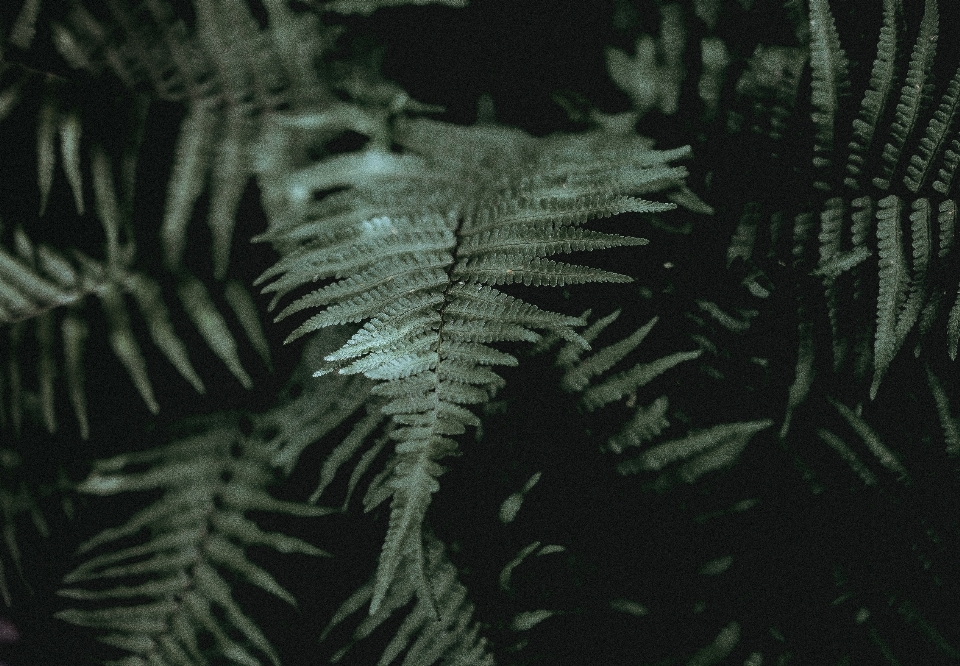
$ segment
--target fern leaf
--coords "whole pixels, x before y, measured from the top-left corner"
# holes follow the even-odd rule
[[[61,326],[64,343],[64,353],[66,376],[69,393],[69,399],[79,426],[81,438],[85,440],[89,438],[89,424],[87,416],[87,407],[82,358],[82,354],[89,329],[81,318],[72,313],[68,313],[64,318]]]
[[[40,191],[40,216],[44,215],[52,184],[56,161],[55,139],[57,128],[59,112],[57,97],[53,90],[54,84],[52,77],[48,77],[45,98],[39,111],[37,121],[37,181]]]
[[[252,388],[252,380],[243,367],[237,352],[237,345],[229,328],[211,300],[203,284],[197,279],[188,275],[183,278],[178,286],[179,295],[187,314],[193,322],[204,339],[217,356],[221,359],[246,389]]]
[[[4,320],[8,322],[35,315],[44,309],[72,302],[76,299],[76,294],[63,288],[54,281],[37,272],[20,260],[0,248],[0,301],[3,305],[5,312]]]
[[[948,316],[948,353],[951,360],[956,360],[958,347],[960,343],[960,290],[958,290],[957,296]]]
[[[909,279],[904,252],[901,226],[902,202],[898,197],[891,195],[879,201],[876,216],[878,222],[877,231],[879,263],[879,290],[877,298],[877,318],[875,336],[875,373],[870,392],[871,398],[875,397],[880,382],[897,350],[896,324],[898,315],[906,299],[906,292]]]
[[[618,434],[610,438],[607,443],[607,448],[614,453],[621,454],[626,447],[638,446],[659,436],[663,430],[669,426],[669,422],[665,417],[669,402],[667,396],[661,396],[648,406],[641,406],[636,409],[633,416],[629,422],[625,424]]]
[[[170,268],[176,268],[181,262],[186,243],[187,233],[186,229],[192,213],[194,204],[203,189],[220,117],[216,109],[208,102],[200,102],[192,105],[180,129],[175,152],[175,160],[170,180],[161,231],[165,260]]]
[[[248,151],[255,138],[256,125],[249,108],[241,104],[227,108],[221,128],[222,135],[217,138],[211,174],[210,210],[207,221],[211,234],[214,275],[221,280],[226,273],[238,206],[252,171],[251,161]]]
[[[900,159],[902,150],[907,138],[912,132],[932,86],[928,81],[936,48],[939,24],[939,14],[936,0],[926,0],[919,33],[912,53],[907,73],[896,110],[896,119],[890,131],[890,138],[883,150],[881,175],[873,179],[874,186],[886,190],[889,186]]]
[[[895,346],[899,349],[916,322],[929,292],[927,272],[932,253],[930,206],[929,200],[924,198],[915,200],[912,205],[913,210],[909,217],[911,224],[911,239],[913,247],[909,293],[901,311],[898,313],[895,331]]]
[[[638,364],[631,369],[613,376],[601,384],[588,388],[583,394],[582,400],[585,407],[591,411],[618,400],[638,387],[646,384],[656,377],[679,364],[688,361],[698,358],[701,354],[701,350],[686,352],[679,352],[662,357],[650,363]]]
[[[542,257],[557,253],[565,253],[632,245],[647,245],[647,239],[607,234],[580,228],[560,227],[550,224],[533,222],[522,226],[517,225],[467,236],[465,241],[457,249],[458,258],[478,253],[532,257]]]
[[[810,52],[812,75],[812,101],[814,109],[813,118],[816,137],[814,145],[814,166],[820,174],[819,178],[814,184],[815,188],[827,190],[831,181],[828,175],[834,150],[835,123],[841,95],[849,85],[847,57],[840,46],[832,15],[826,0],[812,0],[810,4]]]
[[[583,345],[567,342],[558,353],[555,361],[557,365],[568,370],[579,361],[584,351]],[[617,320],[621,312],[620,308],[592,323],[581,333],[581,337],[590,344],[604,329]],[[559,336],[544,336],[543,340],[534,348],[534,353],[539,353],[547,350],[559,340]],[[588,309],[580,316],[585,320],[590,316],[592,310]]]
[[[56,375],[55,338],[62,338],[65,373],[70,401],[84,437],[88,435],[82,361],[87,328],[80,315],[82,305],[87,296],[96,295],[106,316],[109,344],[151,411],[159,409],[140,344],[134,335],[134,328],[127,302],[128,295],[136,302],[150,338],[163,355],[198,392],[204,392],[204,385],[192,364],[183,341],[173,326],[171,313],[164,301],[159,285],[149,277],[125,268],[130,259],[119,243],[119,213],[115,199],[101,191],[105,188],[112,192],[112,184],[99,182],[110,165],[100,162],[95,151],[94,190],[107,235],[108,254],[113,256],[112,262],[102,263],[76,252],[76,266],[48,246],[35,247],[21,229],[14,233],[19,258],[0,247],[0,321],[7,324],[30,318],[41,353],[37,373],[41,411],[46,426],[51,432],[55,429],[53,381]],[[185,310],[211,348],[243,382],[250,378],[241,366],[233,337],[202,284],[190,276],[184,276],[181,291]],[[228,299],[236,302],[249,337],[263,350],[265,342],[248,296],[245,304],[228,293]],[[19,374],[20,360],[13,355],[10,366]],[[59,336],[54,332],[58,325],[62,328]],[[21,408],[13,406],[17,418]]]
[[[629,276],[593,268],[562,263],[540,258],[528,259],[519,254],[509,255],[493,254],[466,261],[455,268],[455,277],[496,285],[521,283],[528,286],[560,286],[593,282],[623,283],[633,281]]]
[[[414,562],[421,562],[423,558],[420,528],[432,495],[440,488],[436,478],[443,469],[425,457],[426,451],[421,452],[425,447],[421,445],[419,451],[403,452],[394,467],[394,473],[389,484],[393,492],[390,515],[390,522],[377,569],[370,608],[371,615],[377,612],[395,578],[395,573],[402,558],[412,558]],[[423,571],[413,570],[421,591],[420,598],[429,603],[431,599]]]
[[[877,55],[873,63],[868,87],[861,101],[860,114],[853,124],[853,139],[850,143],[846,173],[845,184],[854,189],[859,189],[859,179],[878,124],[893,90],[897,46],[898,42],[896,32],[897,23],[902,14],[901,0],[884,0],[883,18],[877,50]]]
[[[818,436],[829,446],[836,451],[839,455],[861,479],[865,485],[869,486],[876,485],[878,482],[876,477],[849,446],[839,437],[833,433],[823,429],[818,429]]]
[[[944,150],[943,161],[943,165],[938,171],[937,178],[932,185],[933,189],[946,196],[950,191],[952,183],[958,164],[960,164],[960,142],[956,139],[951,139],[949,147]]]
[[[612,367],[643,341],[658,321],[658,316],[653,319],[626,338],[614,344],[607,346],[568,370],[561,380],[560,385],[562,389],[572,392],[580,392],[587,388],[591,378],[604,372]]]
[[[159,411],[159,405],[156,400],[146,367],[146,363],[132,330],[129,316],[123,303],[123,297],[116,287],[104,290],[99,296],[110,327],[109,341],[114,353],[124,366],[149,410],[155,414]]]
[[[258,544],[286,553],[325,555],[323,551],[297,538],[262,530],[245,515],[248,511],[286,512],[301,516],[321,516],[331,510],[276,500],[262,489],[274,477],[269,466],[270,452],[257,441],[246,441],[233,423],[215,422],[204,431],[164,447],[96,462],[93,473],[80,485],[80,491],[104,496],[133,491],[162,490],[162,498],[133,516],[124,526],[105,530],[81,546],[81,553],[116,544],[149,528],[150,540],[89,558],[65,577],[60,596],[91,603],[58,612],[62,620],[104,630],[103,641],[128,653],[126,664],[182,664],[206,660],[197,640],[204,631],[212,636],[218,653],[237,663],[260,664],[248,648],[253,647],[276,665],[280,659],[266,637],[236,601],[223,571],[293,604],[295,599],[266,571],[248,559],[243,549]],[[135,472],[131,467],[150,462],[149,471]]]
[[[240,324],[247,338],[257,353],[269,368],[271,364],[269,345],[262,327],[260,317],[256,305],[247,289],[238,282],[231,279],[224,287],[224,296],[226,300]]]
[[[691,434],[684,438],[663,443],[651,448],[635,459],[625,461],[617,467],[621,474],[629,474],[644,471],[658,471],[670,464],[698,455],[709,449],[721,446],[729,441],[746,444],[753,435],[773,425],[771,420],[717,425]]]
[[[824,208],[821,212],[821,227],[819,237],[820,244],[819,249],[820,258],[818,269],[822,270],[827,265],[837,260],[840,251],[843,222],[845,215],[845,209],[842,198],[833,197],[824,202]],[[828,274],[824,274],[824,287],[828,318],[830,322],[834,354],[834,367],[839,368],[843,361],[845,354],[842,337],[839,330],[838,311],[839,306],[837,290],[835,280]]]
[[[809,322],[801,322],[798,326],[798,349],[793,381],[788,390],[787,404],[785,410],[784,421],[778,437],[783,440],[788,433],[794,411],[806,398],[813,383],[815,369],[813,365],[814,353],[812,326]]]
[[[949,399],[939,378],[933,373],[927,363],[925,369],[929,387],[934,398],[938,415],[944,432],[944,438],[948,455],[955,456],[960,454],[960,429],[958,429],[957,421],[950,411]]]
[[[9,38],[10,43],[21,49],[26,50],[32,42],[36,32],[36,23],[40,13],[41,4],[41,0],[25,0],[10,31]]]
[[[538,342],[542,329],[583,347],[589,346],[573,329],[585,320],[545,311],[492,288],[501,284],[558,285],[600,281],[628,281],[627,276],[545,259],[548,254],[642,244],[643,240],[586,231],[578,228],[593,219],[628,212],[661,212],[675,205],[648,201],[630,195],[678,184],[686,172],[665,162],[687,154],[687,149],[654,153],[640,140],[573,137],[538,140],[499,128],[465,128],[420,121],[400,125],[395,141],[408,153],[387,153],[378,147],[325,159],[313,165],[284,172],[293,159],[280,156],[261,166],[266,199],[283,202],[267,236],[283,252],[280,260],[257,280],[279,296],[321,278],[332,281],[283,309],[278,320],[307,308],[324,307],[293,332],[289,339],[339,323],[366,322],[347,343],[325,357],[326,362],[316,373],[361,374],[387,383],[376,394],[391,398],[382,409],[392,418],[396,455],[387,472],[372,484],[364,504],[369,509],[392,497],[390,523],[377,572],[371,612],[384,602],[403,558],[423,561],[419,530],[442,469],[436,461],[458,449],[454,437],[480,422],[464,405],[485,403],[504,382],[485,365],[515,364],[515,358],[486,345],[516,340]],[[312,205],[312,192],[346,188]],[[421,570],[416,576],[422,595],[430,590]],[[619,163],[623,167],[609,184],[602,178]],[[291,124],[280,122],[275,131],[292,133]],[[270,140],[281,146],[291,143],[281,135]]]
[[[58,128],[60,139],[60,146],[63,159],[63,167],[71,190],[73,194],[76,209],[78,214],[84,214],[83,189],[80,162],[80,138],[82,125],[79,113],[75,110],[71,110],[61,116]]]
[[[911,158],[904,177],[904,183],[910,191],[916,193],[926,181],[932,169],[935,157],[939,155],[946,142],[960,106],[960,68],[958,68],[951,80],[934,115],[929,119],[924,138],[920,140],[917,151]]]
[[[832,397],[828,396],[828,400],[861,438],[880,463],[890,471],[897,473],[899,481],[909,481],[909,474],[895,454],[884,444],[876,433],[861,416],[845,405]]]

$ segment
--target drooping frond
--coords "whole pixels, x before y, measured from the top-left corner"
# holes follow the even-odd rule
[[[325,515],[332,510],[273,498],[266,489],[275,479],[269,448],[256,438],[245,437],[231,419],[208,424],[195,434],[156,449],[122,455],[95,463],[92,473],[80,486],[79,491],[105,497],[127,492],[162,491],[160,498],[128,519],[123,525],[106,529],[83,544],[80,550],[88,558],[65,577],[60,594],[76,603],[57,614],[63,620],[100,630],[99,640],[127,654],[122,664],[186,665],[206,662],[211,655],[200,647],[202,634],[211,637],[216,654],[238,664],[256,665],[263,662],[253,654],[263,655],[273,664],[279,664],[279,657],[261,630],[234,598],[229,580],[236,578],[294,604],[295,599],[272,575],[249,558],[245,549],[261,545],[287,554],[326,555],[324,551],[300,539],[260,528],[247,512],[275,512],[307,517]]]
[[[365,504],[368,510],[391,498],[391,516],[370,610],[376,613],[406,556],[422,561],[420,526],[443,469],[436,461],[458,450],[455,437],[480,422],[466,406],[486,402],[503,382],[489,366],[516,363],[514,357],[490,347],[495,342],[538,340],[543,329],[584,347],[588,344],[572,329],[584,320],[543,310],[494,288],[500,284],[559,285],[630,279],[616,273],[554,261],[545,257],[570,251],[643,244],[644,240],[582,229],[589,220],[629,212],[661,212],[675,207],[630,196],[679,185],[686,171],[668,163],[685,155],[687,150],[651,151],[647,142],[635,137],[598,134],[537,139],[498,127],[467,128],[420,120],[398,122],[393,140],[404,152],[386,151],[377,140],[360,152],[337,155],[313,163],[306,156],[311,131],[331,135],[341,126],[359,127],[357,110],[310,117],[278,118],[260,173],[272,224],[264,237],[281,249],[283,257],[258,280],[279,297],[319,280],[324,284],[281,311],[280,319],[308,308],[323,308],[295,330],[288,340],[333,324],[366,322],[344,346],[329,355],[317,373],[362,374],[382,382],[372,392],[388,400],[382,409],[395,423],[396,456],[368,492]],[[429,589],[425,577],[419,576],[424,595]]]

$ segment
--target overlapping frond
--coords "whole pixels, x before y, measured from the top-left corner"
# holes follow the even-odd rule
[[[123,525],[106,529],[83,544],[79,550],[88,558],[65,577],[60,594],[76,603],[57,614],[63,620],[99,630],[99,640],[127,655],[118,664],[165,664],[183,666],[206,662],[211,655],[201,648],[203,634],[211,637],[216,654],[238,664],[261,665],[261,654],[274,664],[279,664],[278,654],[232,593],[235,578],[295,605],[295,598],[245,553],[249,546],[264,546],[286,554],[327,555],[324,551],[296,537],[263,529],[246,514],[250,512],[274,512],[306,517],[326,515],[330,509],[275,499],[266,489],[275,480],[271,449],[258,439],[245,437],[232,419],[207,423],[199,432],[153,450],[127,454],[96,462],[91,475],[78,487],[81,492],[104,496],[128,492],[163,491],[159,499],[131,517]]]
[[[387,400],[381,410],[392,417],[396,451],[386,473],[376,479],[364,500],[368,510],[390,498],[391,518],[372,597],[371,612],[378,611],[407,556],[422,563],[420,526],[443,469],[436,461],[458,450],[456,436],[480,422],[468,406],[487,402],[503,382],[490,366],[517,363],[514,357],[490,346],[503,341],[538,341],[542,329],[585,348],[587,343],[573,330],[583,319],[543,310],[494,288],[502,284],[555,285],[629,280],[617,273],[550,260],[546,256],[579,250],[641,244],[643,240],[581,229],[589,220],[629,212],[662,212],[675,206],[632,196],[679,185],[686,171],[669,163],[684,156],[688,150],[652,151],[644,139],[599,134],[535,139],[517,131],[494,127],[465,128],[428,121],[399,121],[393,140],[403,152],[388,151],[377,141],[359,152],[336,155],[314,163],[308,156],[310,132],[330,135],[345,123],[357,128],[359,113],[347,110],[304,118],[279,118],[260,172],[272,222],[263,238],[282,250],[282,258],[258,280],[279,297],[321,280],[324,284],[281,311],[280,318],[310,308],[323,308],[294,331],[288,340],[331,325],[364,322],[362,328],[324,363],[316,373],[361,374],[382,382],[371,391]],[[417,576],[423,599],[429,599],[429,583],[422,573]]]

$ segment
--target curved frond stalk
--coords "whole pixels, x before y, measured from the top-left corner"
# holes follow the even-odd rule
[[[629,280],[626,276],[550,260],[545,256],[573,251],[643,244],[642,240],[582,229],[589,220],[629,212],[661,212],[675,205],[642,200],[632,194],[679,186],[686,171],[668,163],[687,154],[687,149],[651,151],[647,142],[636,137],[596,134],[535,139],[517,131],[490,126],[469,128],[422,120],[399,123],[395,140],[406,152],[398,155],[375,145],[360,152],[337,155],[301,167],[302,156],[280,152],[261,165],[261,184],[281,219],[272,221],[267,237],[283,252],[281,260],[258,280],[279,296],[322,279],[327,283],[281,311],[280,319],[307,308],[324,307],[293,332],[288,340],[334,324],[366,322],[340,349],[327,355],[317,373],[361,374],[382,382],[371,392],[389,399],[383,407],[395,425],[396,456],[367,493],[366,509],[392,498],[390,524],[378,568],[371,609],[374,613],[388,594],[403,557],[422,560],[420,527],[443,468],[436,461],[459,450],[455,437],[480,421],[466,406],[487,402],[504,382],[488,366],[517,363],[514,357],[489,346],[508,341],[537,342],[543,329],[585,349],[590,345],[573,330],[585,320],[540,309],[493,288],[502,284],[554,285]],[[271,145],[297,152],[307,136],[295,119],[276,121]],[[342,190],[313,204],[314,192]],[[428,581],[419,575],[421,593],[429,592]],[[643,378],[623,379],[635,386]],[[334,130],[342,122],[332,117]]]
[[[161,490],[161,497],[120,526],[108,528],[83,544],[79,552],[89,554],[82,564],[65,576],[60,595],[80,603],[57,614],[60,619],[101,631],[100,640],[129,654],[123,663],[147,665],[201,663],[210,656],[198,647],[203,634],[211,635],[217,653],[236,663],[259,664],[252,650],[279,664],[279,657],[264,634],[233,597],[228,577],[235,577],[293,604],[296,599],[265,570],[246,556],[245,548],[262,545],[281,552],[315,556],[329,554],[298,538],[262,529],[245,514],[252,511],[285,513],[303,517],[327,515],[332,510],[273,498],[265,489],[274,479],[269,450],[259,440],[244,438],[235,422],[214,421],[200,433],[152,450],[127,454],[96,462],[92,474],[78,487],[81,492],[104,496],[121,493]],[[127,543],[146,529],[149,539],[131,546]],[[133,471],[146,465],[148,471]]]

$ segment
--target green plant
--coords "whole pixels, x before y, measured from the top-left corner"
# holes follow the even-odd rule
[[[0,592],[19,631],[0,655],[13,663],[292,664],[922,663],[960,659],[956,629],[958,523],[955,514],[960,449],[951,365],[958,339],[952,192],[956,162],[957,54],[935,40],[957,11],[944,3],[887,1],[874,17],[839,3],[618,0],[594,5],[436,1],[163,0],[53,3],[25,0],[0,9],[0,126],[6,158],[0,188],[0,319],[3,323]],[[485,74],[467,77],[471,55],[520,38],[525,58],[501,52]]]

